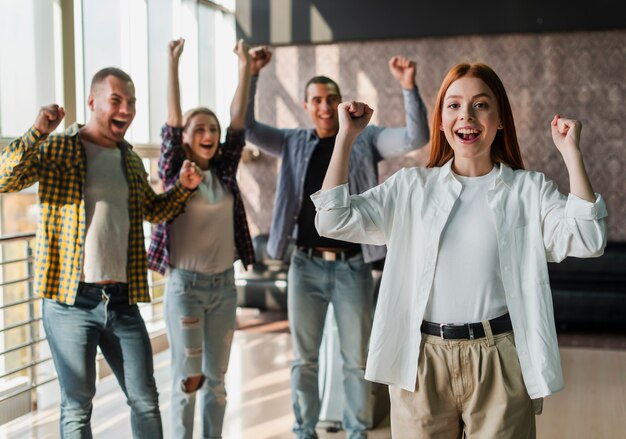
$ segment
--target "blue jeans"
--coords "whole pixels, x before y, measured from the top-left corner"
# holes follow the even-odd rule
[[[60,421],[61,437],[65,439],[92,438],[90,423],[93,399],[96,389],[96,355],[98,346],[110,366],[127,398],[127,403],[131,409],[131,424],[134,438],[162,438],[163,434],[156,385],[153,375],[153,357],[148,333],[137,306],[128,304],[127,284],[100,286],[81,283],[74,307],[48,299],[43,299],[43,323],[57,373],[61,391],[61,416]]]
[[[318,374],[318,359],[328,304],[332,302],[337,324],[343,365],[343,388],[345,399],[343,418],[343,427],[349,439],[364,438],[364,431],[372,427],[373,394],[371,385],[364,378],[364,374],[368,343],[371,330],[373,313],[373,283],[370,264],[365,264],[361,253],[344,261],[327,261],[317,257],[311,257],[297,249],[293,253],[288,276],[288,316],[292,339],[294,357],[291,372],[292,402],[296,420],[293,430],[300,438],[316,438],[315,427],[318,421],[320,409]]]
[[[200,392],[200,411],[202,418],[202,438],[221,438],[223,422],[226,405],[225,374],[227,370],[236,319],[237,298],[234,283],[234,270],[230,269],[222,273],[209,275],[171,268],[166,291],[165,309],[172,364],[171,419],[171,437],[178,439],[191,439],[193,434],[195,399],[195,392],[188,393],[184,392],[184,383],[187,378],[197,376],[204,376],[204,382]]]

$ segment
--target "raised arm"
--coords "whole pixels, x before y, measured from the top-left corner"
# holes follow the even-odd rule
[[[548,260],[558,262],[569,256],[580,257],[595,257],[603,254],[607,239],[606,221],[607,211],[605,202],[601,195],[594,193],[585,167],[579,145],[582,124],[576,120],[560,118],[557,114],[551,122],[552,137],[556,146],[563,158],[569,175],[570,185],[570,193],[567,198],[559,193],[557,185],[551,181],[545,181],[542,185],[541,196],[542,234]]]
[[[570,193],[580,198],[593,203],[596,199],[584,163],[580,147],[580,136],[582,124],[576,120],[562,118],[556,114],[551,123],[552,138],[556,146],[563,158],[569,175],[570,185]]]
[[[389,70],[394,79],[398,82],[402,89],[405,111],[405,127],[399,128],[386,128],[380,132],[375,144],[382,158],[389,158],[399,156],[423,146],[429,141],[430,134],[426,108],[421,98],[416,82],[416,63],[408,58],[400,56],[394,56],[389,60],[388,65]]]
[[[348,182],[349,168],[349,159],[353,143],[369,122],[374,111],[366,104],[352,101],[339,104],[337,108],[339,116],[339,130],[336,137],[335,144],[328,169],[322,187],[322,192],[324,192]]]
[[[185,39],[180,38],[179,39],[171,41],[168,46],[168,72],[167,89],[168,113],[167,124],[172,127],[182,127],[182,113],[180,99],[179,68],[179,60],[184,48]]]
[[[321,190],[311,196],[317,212],[315,222],[318,233],[322,236],[358,243],[363,243],[377,245],[385,244],[383,205],[387,197],[389,182],[395,180],[393,176],[382,185],[377,186],[360,195],[350,195],[348,189],[349,158],[353,143],[359,134],[367,125],[373,113],[372,109],[364,103],[354,102],[340,103],[337,109],[339,116],[339,129],[330,163]]]
[[[250,66],[251,78],[251,82],[245,121],[246,139],[256,145],[262,150],[269,154],[276,156],[280,156],[282,152],[282,147],[284,138],[283,134],[283,130],[258,122],[255,117],[255,98],[259,72],[271,61],[272,53],[266,46],[250,49],[249,53],[251,56]]]
[[[41,108],[32,128],[21,137],[16,139],[0,152],[0,192],[15,192],[23,189],[35,183],[39,178],[39,169],[40,165],[39,156],[40,145],[45,141],[50,133],[54,131],[61,122],[65,115],[64,109],[56,104],[52,104]]]
[[[244,129],[245,120],[248,103],[248,98],[250,87],[251,68],[250,64],[251,58],[247,44],[241,38],[237,43],[234,51],[237,55],[239,60],[238,73],[239,81],[231,103],[230,112],[231,117],[230,128],[236,130],[240,130]]]

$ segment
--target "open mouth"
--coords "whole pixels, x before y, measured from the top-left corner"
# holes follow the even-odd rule
[[[480,133],[480,131],[472,128],[462,128],[456,131],[455,132],[455,133],[461,140],[466,141],[472,141],[479,137]]]
[[[211,150],[213,148],[214,144],[210,143],[204,143],[199,145],[200,147],[201,148],[205,150]]]
[[[116,128],[121,129],[125,128],[127,124],[127,122],[125,121],[114,119],[112,119],[112,123]]]

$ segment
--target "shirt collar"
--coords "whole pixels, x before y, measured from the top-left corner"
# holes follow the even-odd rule
[[[513,170],[505,164],[501,163],[497,163],[494,165],[499,167],[498,173],[496,177],[494,187],[497,185],[498,181],[502,181],[510,190],[513,180]],[[443,181],[445,179],[449,177],[453,178],[452,171],[451,167],[454,159],[452,158],[445,163],[441,168],[439,177],[439,181]]]
[[[78,139],[79,130],[85,125],[75,122],[66,129],[65,134],[69,137],[73,138]],[[133,148],[132,144],[128,143],[125,139],[118,143],[118,147],[122,150],[132,150]]]

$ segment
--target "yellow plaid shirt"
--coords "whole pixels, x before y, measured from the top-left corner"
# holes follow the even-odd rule
[[[86,158],[84,148],[78,137],[79,125],[74,123],[63,133],[56,133],[46,136],[33,127],[21,137],[14,140],[0,152],[0,192],[15,192],[39,182],[40,215],[37,231],[35,255],[35,291],[41,296],[72,305],[74,302],[82,270],[86,219],[83,191],[86,178]],[[147,260],[142,223],[144,219],[153,222],[161,222],[175,217],[183,211],[186,200],[193,192],[182,187],[179,182],[168,192],[157,195],[151,188],[141,159],[125,141],[119,144],[129,191],[129,207],[130,223],[127,268],[130,304],[150,301],[147,279]]]

